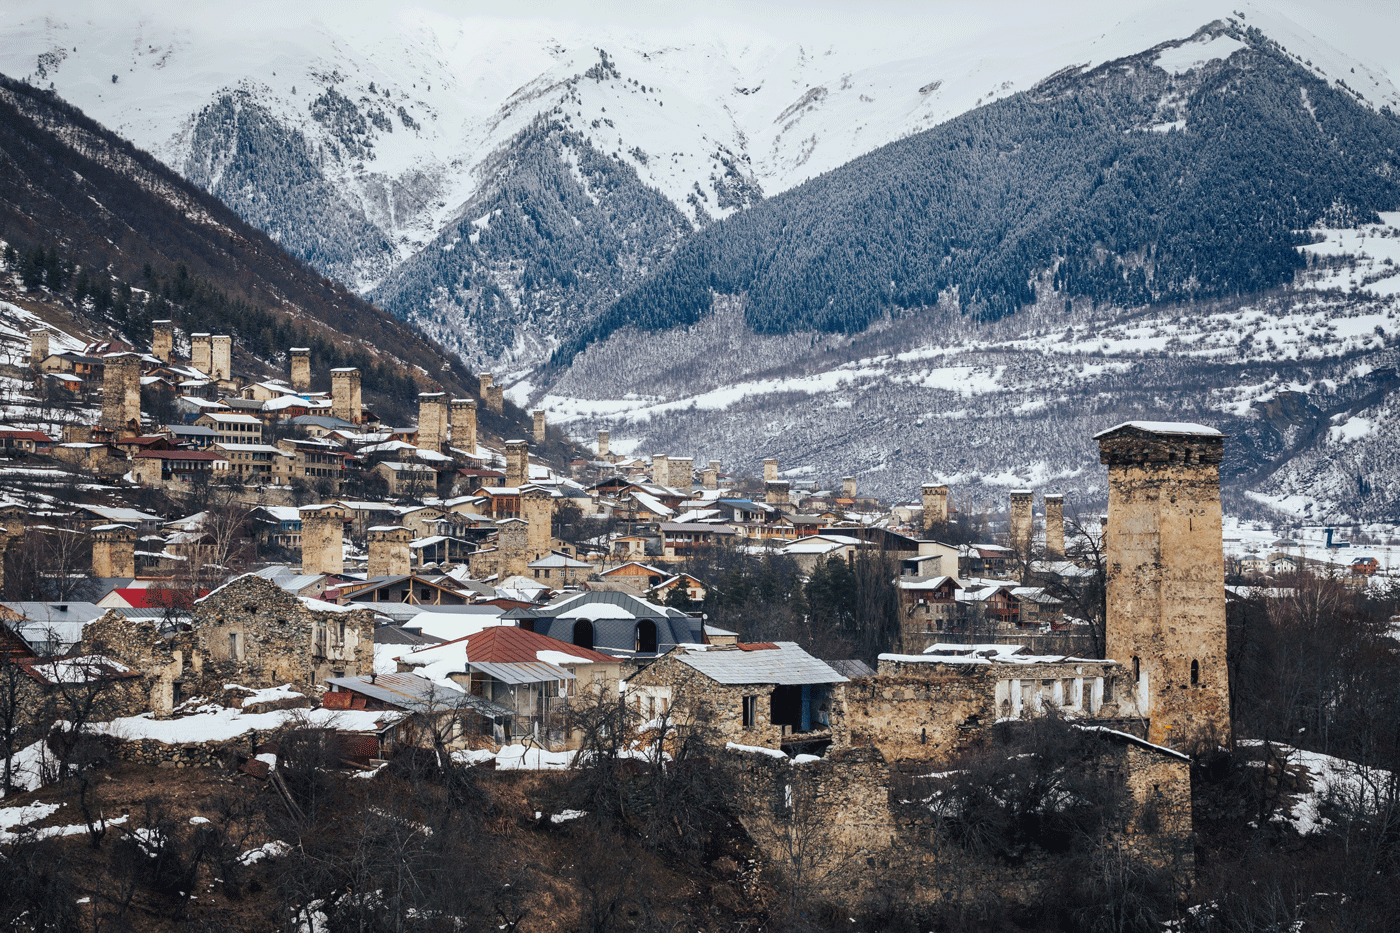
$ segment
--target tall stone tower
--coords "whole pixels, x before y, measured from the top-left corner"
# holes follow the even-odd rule
[[[136,534],[130,526],[115,524],[98,526],[92,530],[93,539],[92,552],[92,576],[99,578],[135,578],[135,560],[134,553]]]
[[[492,385],[487,393],[486,403],[489,410],[499,415],[503,413],[504,402],[503,395],[503,386],[499,385]]]
[[[343,570],[343,535],[346,513],[344,508],[337,505],[324,504],[300,507],[301,529],[302,572],[306,574],[341,574]]]
[[[842,497],[847,498],[854,499],[857,493],[857,481],[855,477],[843,477],[841,481]]]
[[[30,364],[31,368],[37,369],[42,361],[50,355],[50,332],[48,328],[42,327],[30,330],[31,347],[30,354]]]
[[[1065,552],[1064,541],[1064,520],[1063,516],[1064,498],[1063,494],[1048,494],[1044,496],[1045,508],[1045,552],[1048,557],[1058,559],[1063,557]]]
[[[670,478],[669,465],[669,457],[659,454],[652,455],[652,481],[655,485],[664,486],[668,483]]]
[[[471,455],[475,452],[477,445],[477,400],[466,398],[460,398],[450,401],[451,442],[453,446]]]
[[[714,490],[718,488],[718,482],[722,464],[717,460],[711,460],[703,474],[702,480],[702,484],[705,489]]]
[[[947,522],[947,506],[949,490],[946,485],[941,485],[926,483],[922,486],[922,499],[923,509],[922,530],[925,535],[929,535],[946,526]]]
[[[520,488],[527,484],[529,479],[528,462],[529,443],[524,440],[511,440],[506,442],[506,467],[505,486],[513,488]]]
[[[417,439],[419,448],[436,452],[440,452],[447,438],[448,422],[448,407],[445,393],[420,393]]]
[[[1029,558],[1033,541],[1033,490],[1013,490],[1010,494],[1009,519],[1010,529],[1009,539],[1011,548],[1015,551],[1017,558],[1023,561]]]
[[[479,390],[482,401],[489,401],[489,395],[494,382],[493,374],[489,373],[483,373],[479,375]]]
[[[293,389],[298,392],[309,392],[311,379],[310,358],[310,348],[289,348],[290,382]]]
[[[549,555],[551,549],[553,502],[549,492],[539,487],[528,486],[521,492],[521,516],[527,524],[527,539],[526,548],[528,561],[533,561]]]
[[[689,490],[693,484],[694,474],[694,462],[692,457],[674,457],[669,459],[669,482],[665,485],[683,491]]]
[[[598,459],[601,461],[611,461],[610,448],[610,432],[607,430],[598,430]]]
[[[789,490],[789,482],[784,480],[765,481],[765,500],[768,505],[786,505],[790,503]]]
[[[191,343],[191,366],[208,376],[212,375],[211,356],[212,352],[211,335],[207,333],[191,333],[190,337]]]
[[[547,434],[546,413],[543,409],[536,409],[532,411],[533,427],[533,439],[535,444],[542,446],[546,443]]]
[[[775,458],[766,458],[763,462],[764,471],[763,475],[765,484],[778,481],[778,460]]]
[[[232,337],[227,335],[215,335],[210,338],[211,354],[211,370],[210,375],[217,380],[228,380],[232,379],[231,358]]]
[[[366,531],[368,553],[367,576],[371,578],[382,576],[401,576],[409,574],[411,570],[411,550],[409,546],[413,536],[411,531],[403,526],[374,526]]]
[[[152,355],[163,362],[168,364],[173,358],[173,322],[169,320],[157,320],[152,322]]]
[[[357,368],[340,368],[331,370],[332,388],[332,416],[356,424],[362,421],[361,374]]]
[[[1123,664],[1134,684],[1126,703],[1149,722],[1148,741],[1184,749],[1206,740],[1228,744],[1231,737],[1219,469],[1225,436],[1215,429],[1195,424],[1130,422],[1097,434],[1101,460],[1109,469],[1109,512],[1105,544],[1107,563],[1106,653]]]
[[[139,433],[141,425],[140,388],[141,357],[132,353],[121,353],[104,356],[104,372],[101,426],[114,431]]]

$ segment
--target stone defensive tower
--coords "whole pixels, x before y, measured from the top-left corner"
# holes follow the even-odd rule
[[[343,535],[346,512],[343,507],[336,505],[301,506],[300,513],[302,529],[301,535],[302,569],[303,574],[341,574],[343,570]]]
[[[1032,490],[1014,490],[1010,493],[1009,516],[1009,543],[1019,560],[1026,561],[1030,555],[1033,541],[1033,514],[1032,510],[1034,494]]]
[[[529,443],[524,440],[511,440],[506,442],[506,467],[505,486],[517,489],[527,484],[529,480]]]
[[[232,342],[231,336],[225,335],[218,335],[210,337],[211,353],[211,376],[217,380],[230,380],[232,376],[231,362]]]
[[[654,454],[652,457],[652,482],[657,485],[664,486],[668,483],[670,478],[669,467],[669,459],[666,455]]]
[[[494,382],[493,374],[489,373],[483,373],[479,375],[479,388],[480,396],[483,401],[489,401],[489,394]]]
[[[355,368],[331,369],[332,391],[332,416],[356,424],[360,423],[362,419],[361,372]]]
[[[101,426],[114,431],[139,433],[141,428],[140,383],[141,357],[132,353],[121,353],[104,356],[104,372]]]
[[[718,488],[718,482],[721,469],[721,461],[715,460],[711,460],[703,474],[702,480],[702,484],[705,489],[713,490]]]
[[[499,385],[492,385],[488,391],[486,401],[488,409],[498,415],[503,413],[504,402],[503,395],[503,387]]]
[[[763,462],[764,471],[763,476],[765,484],[778,480],[778,460],[775,458],[766,458]]]
[[[190,335],[191,345],[191,366],[208,376],[212,375],[211,356],[212,352],[211,335],[207,333],[194,333]]]
[[[610,431],[601,429],[598,433],[598,459],[602,461],[611,461],[610,448]]]
[[[527,534],[526,547],[527,561],[533,561],[547,556],[551,553],[553,504],[552,497],[548,491],[539,487],[528,486],[521,492],[521,516],[527,524]]]
[[[1063,557],[1065,552],[1064,541],[1064,520],[1063,516],[1064,498],[1063,494],[1048,494],[1044,496],[1045,508],[1045,552],[1047,557],[1058,559]]]
[[[50,355],[50,332],[47,328],[41,327],[30,330],[31,347],[30,352],[30,364],[31,368],[37,369],[41,362]]]
[[[310,357],[310,348],[289,348],[290,385],[297,392],[309,392],[311,380]]]
[[[461,398],[450,401],[450,425],[452,446],[473,455],[477,446],[477,400],[466,398]]]
[[[694,462],[692,457],[674,457],[669,459],[669,481],[666,486],[683,491],[689,490],[692,486],[694,478]]]
[[[925,535],[929,535],[946,526],[947,522],[947,508],[949,488],[945,485],[927,483],[922,486],[922,501],[923,507],[922,530]]]
[[[417,431],[417,447],[436,452],[441,451],[447,439],[448,423],[448,405],[445,393],[420,393],[418,398],[419,402],[419,411]]]
[[[412,532],[404,526],[376,526],[368,529],[366,534],[368,553],[367,576],[371,578],[382,576],[402,576],[411,573],[411,550],[409,546],[413,536]]]
[[[857,481],[855,477],[842,477],[841,483],[842,497],[847,498],[854,499],[857,493]]]
[[[542,446],[546,443],[547,434],[546,413],[543,409],[536,409],[532,411],[533,427],[533,439],[535,444]]]
[[[789,504],[789,482],[782,480],[765,482],[765,500],[768,505],[784,505]]]
[[[1107,565],[1106,654],[1122,664],[1133,688],[1125,701],[1149,722],[1148,741],[1187,750],[1203,740],[1228,744],[1231,736],[1219,468],[1223,454],[1224,434],[1198,424],[1130,422],[1095,435],[1109,475],[1109,511],[1105,542]]]
[[[99,578],[135,578],[135,531],[129,526],[116,524],[98,526],[92,530],[93,539],[91,564],[93,576]]]
[[[158,320],[152,322],[152,355],[163,362],[168,363],[172,360],[174,335],[173,328],[173,322],[169,320]]]

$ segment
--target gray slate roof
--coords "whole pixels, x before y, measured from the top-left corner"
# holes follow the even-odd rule
[[[713,647],[703,651],[681,651],[676,659],[719,683],[735,685],[748,684],[767,684],[790,685],[843,683],[849,680],[826,663],[810,655],[794,642],[776,642],[776,648],[746,650],[735,647]]]

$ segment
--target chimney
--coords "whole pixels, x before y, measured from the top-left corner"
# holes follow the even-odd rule
[[[768,458],[763,461],[764,471],[764,484],[773,482],[778,480],[778,460],[775,458]]]
[[[1064,527],[1063,512],[1064,496],[1060,494],[1046,494],[1045,499],[1045,550],[1047,557],[1058,559],[1064,557]]]
[[[361,372],[355,368],[340,368],[331,370],[332,392],[332,416],[354,424],[360,424],[363,416],[361,388]]]
[[[290,383],[295,392],[304,393],[309,391],[311,379],[310,360],[310,348],[289,348],[290,372]]]
[[[546,442],[546,414],[544,410],[540,409],[536,409],[532,411],[533,425],[533,435],[534,443],[539,446],[543,446]]]
[[[842,494],[843,498],[855,499],[857,491],[857,481],[855,477],[842,477],[841,484]]]
[[[506,442],[506,469],[505,486],[519,489],[529,482],[529,443],[524,440],[511,440]]]
[[[445,393],[419,393],[419,412],[417,429],[417,446],[422,449],[440,453],[447,439],[448,419],[448,407]]]
[[[601,429],[598,433],[598,459],[602,461],[611,461],[610,448],[610,431]]]
[[[120,433],[126,432],[139,434],[141,429],[140,385],[141,357],[131,352],[105,355],[101,427]]]
[[[450,405],[451,431],[451,444],[471,456],[475,453],[477,446],[477,400],[466,398],[453,399]]]
[[[30,331],[31,344],[30,359],[31,368],[37,369],[42,361],[50,355],[50,332],[48,328],[41,327]]]
[[[207,333],[195,333],[190,335],[191,345],[191,366],[207,376],[212,376],[212,367],[211,363],[212,355],[211,335]]]
[[[169,320],[157,320],[152,322],[152,355],[167,364],[171,361],[173,354],[173,323]]]
[[[386,576],[402,576],[411,573],[411,550],[412,532],[404,526],[376,526],[368,529],[366,533],[368,555],[367,576],[371,578]]]

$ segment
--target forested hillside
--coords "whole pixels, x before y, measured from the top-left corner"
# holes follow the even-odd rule
[[[747,323],[758,333],[779,334],[800,330],[856,333],[883,316],[943,303],[981,320],[997,319],[1047,296],[1126,306],[1251,294],[1289,282],[1301,264],[1299,232],[1325,219],[1340,225],[1376,219],[1376,211],[1400,208],[1400,122],[1389,110],[1374,112],[1328,84],[1260,33],[1217,23],[1180,48],[1159,48],[1079,74],[1074,70],[878,151],[711,226],[687,242],[667,265],[620,298],[591,329],[555,354],[554,368],[565,366],[584,346],[627,324],[655,330],[691,324],[709,312],[713,294],[745,294]],[[1195,48],[1203,61],[1178,63]]]

